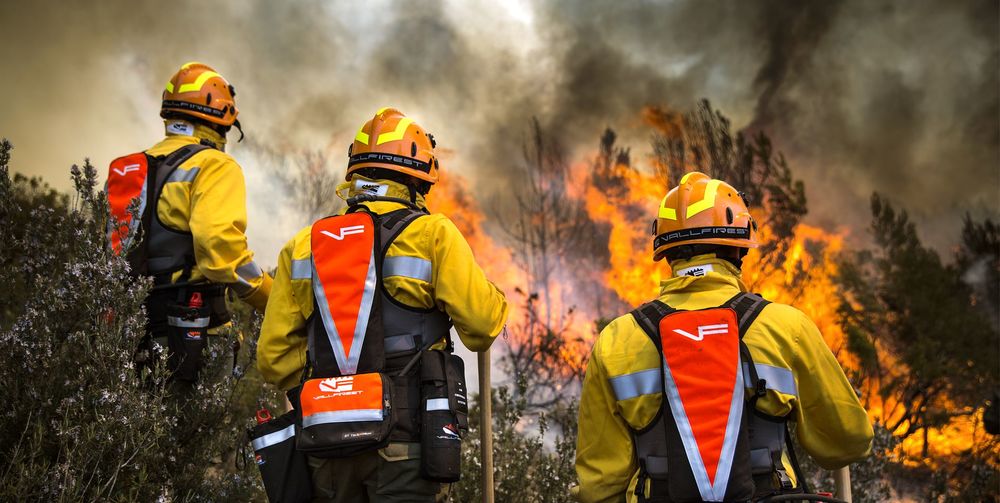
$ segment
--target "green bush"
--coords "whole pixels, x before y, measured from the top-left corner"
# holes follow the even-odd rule
[[[142,303],[150,282],[131,278],[126,262],[107,248],[105,238],[106,197],[97,190],[96,171],[89,163],[71,169],[75,192],[72,197],[60,196],[37,180],[9,176],[10,144],[4,140],[0,147],[0,226],[5,234],[0,252],[0,284],[9,285],[0,313],[0,352],[6,360],[0,367],[0,466],[0,501],[248,501],[262,494],[255,466],[237,453],[255,401],[240,400],[250,392],[232,368],[231,344],[253,320],[237,313],[238,323],[210,342],[204,379],[184,401],[171,396],[164,385],[140,385],[133,362],[134,350],[143,334],[144,318]],[[162,360],[152,379],[161,383],[165,378]]]
[[[525,415],[529,404],[523,390],[515,396],[507,386],[493,390],[493,439],[495,500],[504,502],[545,503],[570,502],[570,487],[575,484],[575,435],[557,434],[550,438],[552,423],[562,424],[567,419],[576,422],[576,406],[539,415],[536,421]],[[462,462],[462,479],[451,486],[450,501],[457,502],[482,501],[482,473],[480,431],[480,396],[475,396],[470,413],[470,432],[463,443]]]

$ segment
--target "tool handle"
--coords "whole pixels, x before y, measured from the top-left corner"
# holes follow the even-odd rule
[[[478,354],[478,364],[481,419],[480,417],[482,482],[482,503],[494,503],[494,481],[492,435],[492,407],[491,378],[490,373],[491,365],[490,352],[489,349]]]

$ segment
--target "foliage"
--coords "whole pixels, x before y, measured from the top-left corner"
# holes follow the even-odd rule
[[[574,462],[575,456],[575,428],[568,427],[569,423],[576,424],[576,402],[530,419],[526,417],[528,403],[525,390],[515,393],[505,386],[494,389],[493,404],[494,483],[496,501],[504,501],[532,503],[570,502],[569,489],[575,482]],[[459,502],[480,501],[482,497],[480,426],[480,396],[475,396],[470,414],[470,430],[462,449],[463,476],[460,481],[451,486],[450,501]],[[562,433],[554,432],[550,429],[554,423]]]
[[[855,503],[877,503],[891,499],[893,489],[889,483],[890,474],[897,473],[903,469],[893,463],[894,453],[899,440],[879,422],[872,426],[875,434],[873,441],[871,455],[867,458],[850,466],[852,496]],[[835,486],[832,473],[821,468],[795,442],[796,457],[804,474],[806,475],[809,488],[813,491],[834,492]]]
[[[211,341],[203,381],[185,399],[172,395],[165,381],[165,361],[161,359],[151,378],[156,385],[140,385],[132,359],[145,324],[142,304],[150,282],[131,278],[126,261],[111,251],[105,241],[106,197],[96,190],[96,171],[89,163],[71,168],[75,192],[72,198],[57,195],[38,182],[9,177],[10,143],[0,145],[0,225],[4,230],[4,245],[0,252],[0,282],[23,289],[4,299],[3,323],[0,327],[0,349],[7,363],[0,367],[0,398],[6,407],[0,418],[0,501],[248,501],[261,491],[253,466],[234,467],[235,448],[244,443],[243,432],[251,413],[233,404],[240,380],[233,375],[230,346],[238,335],[230,329]]]
[[[896,404],[896,410],[886,412],[887,427],[892,431],[905,426],[904,436],[945,423],[955,414],[971,414],[997,384],[998,353],[984,348],[1000,348],[1000,334],[982,311],[973,308],[973,290],[962,280],[963,274],[955,265],[944,265],[935,251],[922,245],[906,212],[895,210],[889,202],[876,194],[872,196],[873,232],[876,249],[860,251],[842,266],[840,280],[845,293],[839,310],[849,338],[849,347],[864,363],[860,377],[878,382],[881,398]],[[877,347],[886,347],[911,370],[900,375],[882,367],[874,355]]]
[[[500,356],[499,366],[504,373],[513,378],[516,384],[516,391],[526,399],[525,407],[531,414],[567,405],[569,398],[579,393],[584,367],[566,359],[564,349],[567,341],[576,338],[572,342],[583,343],[581,338],[574,336],[566,326],[554,327],[546,324],[539,315],[537,306],[538,294],[527,295],[523,309],[523,320],[509,320],[506,330],[516,335],[514,340]]]
[[[857,381],[877,390],[884,407],[882,420],[886,429],[904,438],[921,434],[923,451],[918,460],[921,464],[928,457],[931,440],[927,430],[945,425],[956,416],[976,416],[998,384],[996,369],[1000,366],[1000,333],[997,326],[997,288],[1000,253],[997,226],[989,220],[979,223],[966,216],[961,243],[953,264],[945,264],[934,250],[924,246],[906,212],[896,210],[889,201],[874,193],[872,200],[874,250],[862,250],[844,259],[838,280],[844,290],[839,311],[850,351],[858,357]],[[936,469],[916,467],[906,476],[932,480],[928,493],[921,495],[933,499],[984,500],[980,496],[995,493],[998,481],[997,437],[975,432],[973,448],[935,461]],[[898,359],[907,370],[901,372],[897,363],[884,364],[886,354]]]

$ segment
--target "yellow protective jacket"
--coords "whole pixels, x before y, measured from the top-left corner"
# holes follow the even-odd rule
[[[246,189],[241,167],[231,156],[218,149],[210,148],[197,153],[180,165],[178,169],[197,174],[165,183],[156,207],[157,215],[167,228],[192,233],[196,266],[192,271],[189,282],[205,281],[228,285],[244,300],[260,312],[265,311],[272,278],[253,261],[253,253],[248,247],[245,231],[247,226]],[[222,147],[226,139],[207,127],[182,121],[168,121],[168,124],[180,123],[180,127],[168,128],[166,138],[145,152],[151,156],[165,156],[186,145],[196,144],[205,139]],[[178,129],[187,129],[192,135],[172,133]],[[174,275],[175,282],[181,272]]]
[[[472,351],[485,351],[504,327],[508,312],[508,305],[503,293],[489,281],[476,262],[470,247],[456,226],[444,215],[435,214],[418,218],[402,231],[387,250],[386,257],[414,257],[430,263],[430,277],[419,279],[406,276],[389,276],[382,279],[388,295],[407,306],[423,309],[437,308],[449,315],[462,342]],[[299,231],[281,250],[273,287],[261,330],[257,351],[258,368],[266,381],[286,390],[298,385],[306,360],[307,339],[305,322],[313,313],[314,305],[311,275],[299,272],[311,259],[311,225]],[[389,180],[371,180],[355,175],[350,186],[349,197],[359,194],[359,185],[384,187],[384,196],[409,199],[409,191],[405,186]],[[399,203],[377,201],[363,204],[374,213],[384,214],[404,207]],[[424,199],[418,195],[416,204],[424,208]],[[345,183],[338,191],[348,188]]]
[[[769,372],[767,393],[756,402],[756,408],[769,415],[789,418],[797,422],[797,436],[801,446],[825,469],[835,469],[864,458],[869,454],[873,432],[866,413],[850,383],[813,322],[799,310],[787,305],[772,303],[766,306],[745,334],[744,339],[759,370],[763,364]],[[580,399],[576,468],[580,485],[573,490],[575,498],[585,502],[634,502],[639,471],[630,430],[641,429],[651,424],[661,406],[661,392],[618,398],[612,385],[611,379],[650,369],[660,369],[661,356],[651,340],[639,326],[632,314],[616,318],[600,334],[591,353]],[[662,282],[659,300],[677,309],[694,310],[719,306],[746,288],[739,278],[739,270],[726,261],[707,255],[674,264],[674,270],[710,264],[713,271],[701,276],[674,277]],[[785,455],[786,470],[792,475],[788,460]]]

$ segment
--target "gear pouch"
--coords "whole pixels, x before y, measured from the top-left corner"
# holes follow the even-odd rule
[[[296,413],[291,411],[275,419],[253,427],[248,432],[248,438],[253,447],[255,461],[259,469],[269,503],[292,503],[309,502],[312,497],[312,489],[311,478],[306,454],[296,449],[295,432]]]
[[[168,365],[172,378],[180,381],[193,382],[197,381],[202,364],[204,350],[207,345],[208,330],[211,320],[211,307],[207,306],[199,307],[184,306],[172,301],[167,307],[167,325]]]
[[[352,456],[360,453],[377,449],[387,444],[395,423],[392,401],[392,385],[389,377],[381,373],[366,373],[339,377],[315,378],[303,382],[299,397],[299,431],[296,442],[299,450],[313,456],[327,458]]]
[[[424,479],[446,483],[459,481],[461,473],[461,441],[464,431],[456,411],[458,402],[454,396],[454,387],[451,382],[450,361],[451,356],[441,351],[425,351],[422,353],[421,370],[421,474]],[[464,396],[464,382],[462,388]]]

